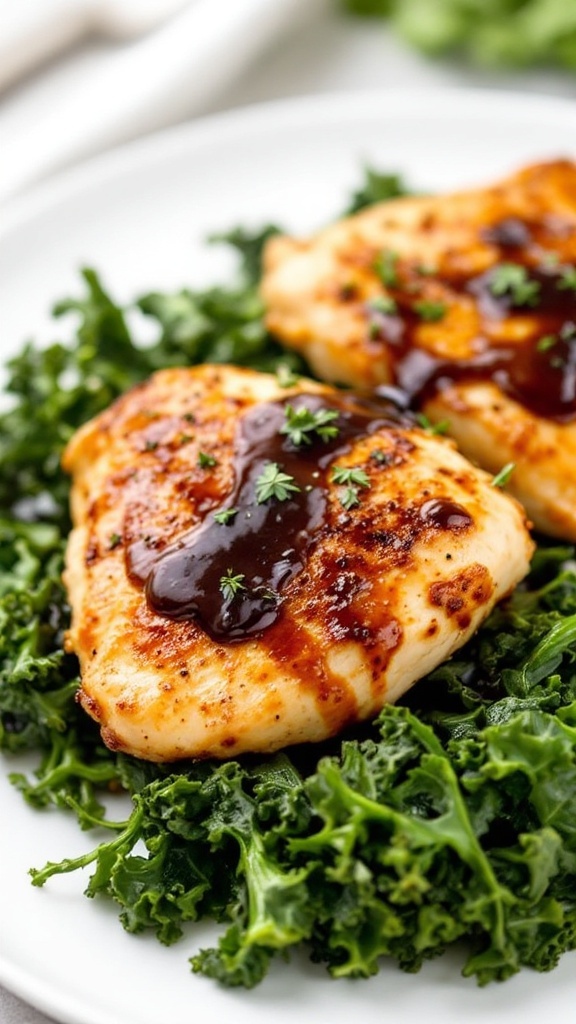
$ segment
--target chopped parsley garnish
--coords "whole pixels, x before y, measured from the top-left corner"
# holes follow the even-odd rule
[[[374,449],[370,454],[370,460],[381,466],[387,466],[391,464],[393,460],[393,456],[391,452],[386,452],[380,449]]]
[[[348,467],[334,466],[332,470],[331,481],[337,484],[345,485],[339,492],[338,497],[341,505],[347,510],[359,505],[360,501],[359,492],[361,488],[369,488],[371,485],[370,480],[365,471],[357,467]]]
[[[338,417],[338,412],[332,409],[322,408],[314,411],[303,405],[296,407],[287,404],[285,412],[285,422],[280,429],[280,433],[287,435],[294,446],[299,448],[303,445],[311,444],[314,439],[313,435],[317,435],[321,440],[326,441],[338,435],[339,429],[334,422]]]
[[[112,533],[109,538],[109,542],[108,544],[109,550],[113,550],[121,544],[121,536],[117,533]]]
[[[258,503],[261,504],[272,498],[281,501],[287,500],[292,493],[300,492],[300,488],[295,482],[293,477],[283,472],[277,463],[270,462],[266,465],[261,473],[258,477],[255,484],[256,498]]]
[[[446,434],[450,428],[450,419],[445,419],[434,423],[423,413],[417,413],[415,418],[419,426],[428,433],[434,436],[441,436]]]
[[[368,301],[368,309],[370,312],[379,313],[383,315],[395,315],[398,309],[397,302],[392,297],[386,296],[378,296]]]
[[[493,487],[501,488],[505,487],[509,481],[515,469],[515,463],[511,462],[504,465],[500,471],[493,478],[491,482]]]
[[[213,468],[218,463],[215,457],[203,451],[199,451],[198,456],[198,466],[201,468]]]
[[[370,487],[370,481],[368,476],[364,470],[356,467],[347,467],[335,466],[332,470],[332,482],[339,484],[350,484],[365,488]]]
[[[555,335],[551,334],[552,335],[546,335],[540,338],[537,343],[536,348],[538,352],[543,353],[548,351],[556,345],[558,341],[558,339]]]
[[[359,488],[358,486],[348,485],[340,491],[339,496],[340,504],[347,510],[360,505]]]
[[[413,310],[421,319],[427,322],[436,322],[443,319],[447,311],[447,307],[445,303],[438,301],[421,300],[413,304]]]
[[[540,293],[540,283],[535,280],[531,280],[527,269],[523,265],[512,263],[503,263],[494,267],[490,276],[490,290],[494,296],[499,297],[507,295],[511,298],[513,304],[517,306],[533,306],[537,304]]]
[[[234,508],[227,508],[214,513],[213,517],[216,522],[221,525],[226,525],[233,520],[236,515],[238,514],[238,510]]]
[[[225,575],[220,578],[219,588],[226,601],[233,600],[238,594],[246,589],[244,584],[245,574],[234,574],[230,567]]]
[[[564,267],[560,269],[559,278],[557,284],[558,289],[563,290],[569,290],[576,291],[576,266],[570,266],[568,267]]]
[[[395,287],[398,283],[397,264],[399,258],[397,253],[389,250],[384,250],[379,254],[374,263],[374,270],[384,285],[391,288]]]

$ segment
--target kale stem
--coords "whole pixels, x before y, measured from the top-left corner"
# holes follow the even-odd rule
[[[66,858],[59,862],[49,862],[41,869],[31,868],[29,872],[32,878],[32,884],[41,888],[51,875],[68,873],[87,866],[97,860],[104,859],[111,861],[113,855],[120,851],[126,852],[133,847],[139,835],[144,815],[144,806],[138,801],[124,829],[119,835],[109,842],[100,844],[87,853],[74,858]]]

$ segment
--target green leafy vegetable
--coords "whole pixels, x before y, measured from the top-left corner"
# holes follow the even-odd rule
[[[365,168],[363,187],[354,193],[351,203],[346,212],[350,214],[356,213],[365,208],[377,202],[383,202],[410,194],[399,174],[380,173],[372,168]]]

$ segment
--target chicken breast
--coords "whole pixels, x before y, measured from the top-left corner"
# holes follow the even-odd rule
[[[81,659],[80,703],[100,724],[107,745],[153,761],[230,756],[246,751],[272,751],[289,744],[320,740],[374,714],[462,645],[492,608],[525,575],[532,547],[521,507],[455,451],[454,445],[411,424],[391,406],[305,380],[283,389],[274,376],[226,366],[162,370],[78,431],[65,452],[64,465],[73,476],[72,501],[73,525],[64,572],[73,614],[67,645]]]
[[[268,242],[262,290],[270,331],[306,356],[313,370],[324,379],[362,387],[393,386],[401,400],[436,422],[445,420],[461,451],[493,474],[509,461],[517,466],[509,484],[539,530],[576,541],[576,164],[561,160],[528,167],[490,188],[430,198],[404,198],[380,204],[330,226],[308,241],[279,237]]]

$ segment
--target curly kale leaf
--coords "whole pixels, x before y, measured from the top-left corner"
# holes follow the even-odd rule
[[[132,932],[152,927],[163,942],[174,941],[184,922],[206,916],[231,922],[216,948],[202,950],[192,960],[193,969],[229,985],[252,986],[262,979],[274,954],[306,942],[314,959],[325,963],[336,978],[373,975],[382,956],[393,957],[403,969],[412,971],[465,935],[473,946],[464,970],[482,982],[509,977],[525,964],[544,971],[553,966],[561,952],[574,946],[576,859],[576,730],[571,723],[542,712],[524,712],[479,733],[475,739],[451,740],[445,748],[432,730],[404,708],[387,707],[378,719],[380,738],[345,742],[341,756],[322,759],[315,773],[303,781],[285,756],[259,765],[204,765],[147,784],[136,794],[134,811],[121,836],[78,859],[50,865],[33,875],[39,885],[51,875],[97,861],[87,893],[105,892],[120,904],[123,923]],[[131,852],[139,839],[147,846],[147,856]],[[565,715],[576,720],[576,704]]]
[[[371,167],[367,167],[364,172],[364,180],[361,186],[353,195],[346,214],[354,214],[376,203],[383,202],[411,194],[408,189],[400,174],[381,172]]]

